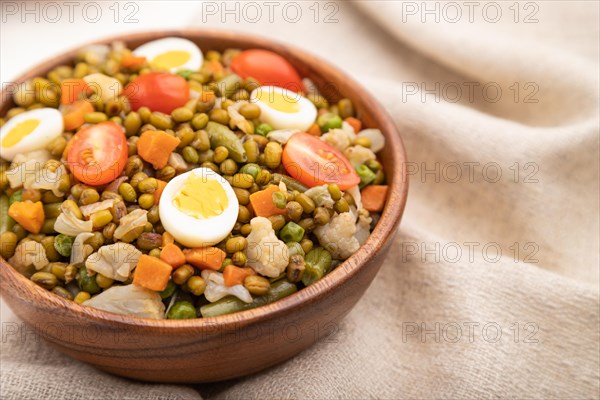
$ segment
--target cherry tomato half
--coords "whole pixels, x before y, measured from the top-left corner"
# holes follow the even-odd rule
[[[105,122],[84,128],[75,134],[68,145],[67,162],[70,170],[78,180],[86,184],[96,186],[108,183],[114,180],[120,175],[126,164],[128,156],[128,147],[123,128],[114,122]]]
[[[300,182],[310,187],[318,186],[331,183],[336,183],[342,191],[356,185],[360,182],[360,178],[353,167],[343,154],[336,149],[316,137],[306,133],[299,132],[291,136],[283,150],[282,158],[282,162],[287,173]]]
[[[141,107],[145,106],[151,110],[170,114],[175,108],[183,106],[190,99],[190,89],[186,80],[182,77],[178,75],[162,72],[151,72],[140,76],[126,86],[122,94],[129,99],[132,109],[136,111]]]
[[[251,77],[257,80],[263,85],[269,85],[276,86],[298,92],[303,91],[303,85],[300,76],[294,67],[283,57],[271,51],[259,49],[252,49],[243,51],[233,59],[230,66],[231,70],[245,79]]]

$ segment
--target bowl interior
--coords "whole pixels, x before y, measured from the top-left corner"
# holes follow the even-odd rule
[[[130,49],[149,41],[168,36],[184,37],[194,42],[204,51],[213,49],[221,51],[230,48],[263,48],[281,54],[295,66],[302,77],[310,78],[329,102],[334,102],[344,97],[351,98],[365,127],[381,129],[386,138],[386,146],[379,155],[385,170],[389,188],[387,202],[378,224],[365,244],[352,256],[318,282],[288,297],[268,305],[234,314],[215,317],[190,320],[152,320],[116,314],[79,305],[71,301],[65,300],[39,287],[16,271],[2,259],[0,267],[11,276],[14,284],[26,289],[30,295],[48,302],[68,313],[102,322],[111,325],[131,325],[167,329],[200,330],[213,327],[216,322],[221,326],[234,325],[238,328],[258,319],[273,318],[291,311],[296,306],[317,301],[337,286],[352,278],[354,272],[360,268],[376,253],[392,240],[404,209],[407,193],[407,180],[405,168],[401,168],[405,161],[405,151],[397,129],[381,105],[359,84],[342,72],[321,59],[300,50],[267,39],[246,34],[220,31],[188,30],[175,30],[132,34],[102,40],[95,43],[109,44],[116,40],[124,41]],[[12,83],[3,85],[4,89],[0,98],[0,116],[14,106],[10,88],[35,76],[43,75],[60,64],[71,64],[77,53],[77,49],[62,54],[27,71]]]

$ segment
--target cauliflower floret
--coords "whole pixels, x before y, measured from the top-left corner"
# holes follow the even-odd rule
[[[360,247],[359,241],[355,236],[357,229],[355,222],[355,216],[350,212],[345,212],[340,214],[334,215],[328,224],[315,228],[314,231],[321,245],[332,254],[332,258],[342,260],[347,258],[352,254]]]
[[[356,230],[355,236],[361,246],[365,242],[370,234],[370,226],[372,219],[369,214],[367,210],[361,208],[358,212],[358,220],[356,224],[357,229]]]
[[[368,148],[359,145],[355,145],[344,150],[343,154],[350,162],[355,168],[361,165],[370,160],[375,160],[376,157],[374,152]]]
[[[321,139],[328,144],[342,152],[348,147],[352,144],[352,139],[347,132],[342,129],[331,129],[326,133],[321,136]]]
[[[283,241],[279,240],[275,234],[270,221],[266,218],[262,217],[255,217],[250,222],[252,230],[247,238],[248,244],[246,251],[247,261],[248,266],[252,267],[256,272],[262,275],[273,278],[279,276],[287,267],[289,260],[289,253],[288,248]]]
[[[223,274],[218,272],[206,269],[201,272],[201,276],[206,282],[206,286],[204,294],[207,300],[211,302],[217,301],[224,297],[230,295],[234,296],[247,303],[252,303],[252,297],[247,289],[242,284],[237,284],[229,287],[225,285]]]
[[[328,185],[324,185],[320,186],[316,186],[307,190],[306,190],[305,194],[314,201],[317,206],[321,207],[325,207],[332,208],[335,203],[330,194],[328,190]]]

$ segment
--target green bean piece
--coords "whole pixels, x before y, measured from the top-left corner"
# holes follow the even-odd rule
[[[308,188],[308,187],[291,177],[277,173],[273,174],[273,180],[275,184],[279,184],[280,182],[284,182],[288,190],[295,190],[303,194]]]
[[[385,180],[385,175],[383,171],[381,169],[376,172],[376,175],[375,180],[371,183],[374,185],[379,185],[384,184]]]
[[[11,230],[15,223],[14,219],[8,216],[9,203],[9,199],[5,194],[0,197],[0,234]]]
[[[215,148],[222,145],[228,149],[230,158],[239,163],[243,163],[247,162],[247,154],[240,140],[227,126],[211,121],[206,124],[206,132],[208,133],[211,147]]]
[[[303,238],[305,230],[297,224],[291,221],[283,227],[279,233],[280,238],[285,242],[299,242]]]
[[[205,318],[228,314],[255,308],[274,302],[290,295],[297,291],[296,285],[285,280],[280,280],[271,284],[270,290],[266,295],[254,297],[252,303],[246,303],[233,296],[228,296],[216,302],[204,305],[200,309],[201,316]]]
[[[305,257],[305,268],[302,281],[306,287],[322,278],[332,266],[332,256],[328,251],[321,247],[318,247],[311,250]]]
[[[223,97],[230,97],[242,87],[242,83],[243,81],[241,77],[236,74],[231,74],[216,82],[216,86]]]
[[[276,207],[280,209],[282,209],[286,208],[287,202],[287,201],[286,197],[284,193],[280,191],[273,192],[272,199],[272,200]]]
[[[274,129],[273,128],[271,125],[270,125],[266,123],[261,123],[256,129],[255,131],[258,135],[265,136]]]
[[[69,236],[64,234],[60,234],[55,237],[54,242],[54,246],[56,250],[61,256],[66,257],[70,257],[71,253],[72,247],[75,237]]]
[[[22,191],[20,190],[15,192],[9,197],[8,206],[9,204],[9,206],[16,202],[21,202],[22,200]]]
[[[161,297],[161,299],[165,299],[171,297],[175,291],[177,287],[177,286],[173,281],[169,281],[167,284],[167,286],[164,290],[159,293]]]
[[[360,178],[359,188],[363,188],[374,181],[376,177],[375,173],[369,169],[366,165],[361,165],[355,168]]]
[[[194,307],[191,302],[185,301],[178,301],[172,306],[167,314],[167,319],[191,319],[196,318],[196,311]]]
[[[80,289],[91,294],[95,294],[100,292],[101,290],[96,281],[96,276],[90,276],[86,268],[82,267],[79,272],[78,284]]]

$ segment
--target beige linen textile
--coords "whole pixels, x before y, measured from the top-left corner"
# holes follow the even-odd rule
[[[519,4],[519,23],[515,22],[513,2],[499,2],[503,17],[492,24],[480,12],[486,3],[478,3],[470,23],[463,4],[463,16],[456,24],[448,21],[454,14],[429,15],[424,24],[422,2],[341,2],[336,24],[288,23],[280,18],[272,24],[238,23],[234,29],[263,34],[277,32],[277,39],[306,48],[338,65],[363,83],[387,108],[399,127],[409,155],[410,189],[405,215],[389,258],[363,299],[341,324],[336,335],[283,364],[257,374],[230,382],[196,386],[150,385],[115,378],[64,357],[30,335],[23,341],[18,320],[2,306],[3,333],[0,360],[0,397],[10,399],[35,398],[226,399],[249,398],[599,398],[599,229],[598,2],[535,2],[536,9]],[[180,24],[203,27],[200,6],[174,2]],[[152,4],[140,2],[141,12],[151,16]],[[19,328],[19,335],[7,334],[6,325]],[[91,38],[107,34],[99,30],[87,33]],[[207,19],[206,25],[219,26],[219,20]],[[522,23],[527,14],[539,22]],[[180,19],[184,5],[189,19]]]

